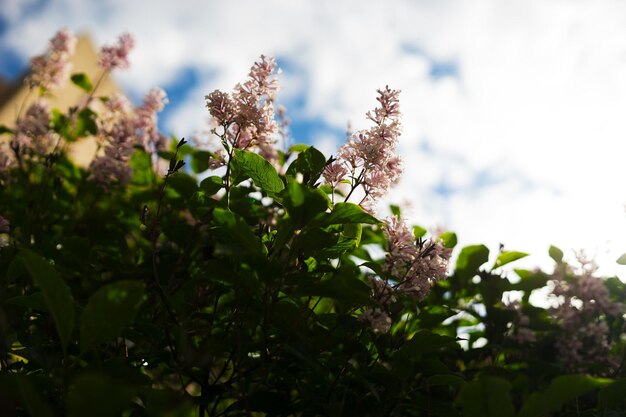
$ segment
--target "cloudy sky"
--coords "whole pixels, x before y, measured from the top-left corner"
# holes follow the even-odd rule
[[[533,253],[524,265],[550,266],[546,252],[551,243],[567,252],[584,248],[600,262],[604,272],[626,278],[626,269],[614,263],[626,246],[626,1],[570,0],[511,1],[505,0],[413,1],[323,1],[264,0],[260,1],[0,0],[0,75],[12,78],[24,70],[28,57],[44,50],[47,40],[62,26],[78,32],[88,31],[99,45],[112,42],[124,30],[134,34],[138,44],[131,57],[132,69],[116,75],[120,83],[136,99],[153,86],[162,86],[170,95],[170,105],[163,115],[162,128],[183,137],[204,128],[207,117],[203,96],[216,88],[227,90],[245,77],[250,66],[260,54],[275,55],[282,69],[280,102],[287,107],[295,141],[311,143],[331,154],[342,143],[348,121],[355,130],[369,127],[363,113],[375,106],[376,89],[387,85],[400,90],[404,132],[399,146],[407,168],[402,182],[388,200],[405,206],[409,220],[428,228],[443,227],[457,232],[462,244],[483,243]]]

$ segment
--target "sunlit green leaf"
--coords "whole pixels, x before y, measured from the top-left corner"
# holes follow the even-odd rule
[[[442,241],[444,247],[447,248],[454,248],[458,242],[457,236],[456,233],[452,232],[443,232],[439,237]]]
[[[560,263],[562,262],[564,254],[563,253],[560,249],[556,247],[551,245],[549,249],[549,254],[550,256],[555,262]]]
[[[514,251],[504,251],[499,254],[494,266],[494,268],[497,268],[528,256],[528,254],[526,253]]]
[[[278,175],[275,168],[265,159],[259,155],[255,153],[236,149],[232,164],[236,164],[237,168],[251,178],[255,184],[269,194],[276,194],[285,188],[283,182]]]
[[[74,84],[85,91],[85,92],[89,93],[93,90],[93,86],[88,75],[84,73],[76,73],[71,76],[71,80],[73,84]]]

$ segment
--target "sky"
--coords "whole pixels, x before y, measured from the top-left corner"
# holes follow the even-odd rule
[[[129,70],[115,74],[117,80],[135,100],[156,85],[165,89],[171,101],[161,117],[161,128],[182,137],[206,129],[208,116],[203,96],[216,89],[228,90],[245,78],[252,63],[262,54],[275,56],[282,70],[278,102],[286,106],[294,142],[312,144],[330,155],[343,143],[348,122],[353,130],[369,128],[365,113],[376,106],[376,90],[387,85],[400,91],[403,132],[398,150],[405,162],[405,175],[384,203],[400,204],[409,222],[428,228],[456,231],[461,245],[485,243],[495,252],[501,242],[507,250],[527,251],[531,256],[515,265],[553,267],[547,254],[550,244],[562,248],[570,260],[582,248],[600,264],[602,273],[626,279],[626,268],[614,262],[626,249],[626,2],[603,0],[450,0],[428,1],[321,0],[313,1],[275,0],[226,1],[50,0],[0,0],[0,75],[13,78],[26,68],[30,56],[43,52],[48,39],[61,27],[90,34],[98,45],[114,43],[119,34],[128,31],[137,39]],[[381,217],[387,213],[381,203]]]

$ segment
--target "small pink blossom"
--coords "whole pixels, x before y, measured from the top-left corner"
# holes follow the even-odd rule
[[[402,171],[401,159],[395,154],[400,130],[400,114],[398,101],[399,91],[387,88],[378,91],[378,101],[380,105],[372,112],[367,113],[367,118],[374,122],[374,126],[367,130],[362,130],[351,134],[348,142],[339,149],[338,156],[338,161],[351,169],[352,185],[353,189],[361,185],[365,193],[365,197],[362,202],[363,207],[373,207],[377,199],[385,195],[390,187],[398,182]]]
[[[404,222],[399,221],[395,216],[385,223],[384,229],[387,240],[388,251],[383,268],[389,274],[397,280],[395,287],[399,291],[403,292],[420,300],[424,299],[428,294],[432,285],[436,282],[446,278],[448,264],[451,254],[450,250],[443,247],[439,241],[415,239],[408,227]]]
[[[228,146],[239,149],[247,149],[256,148],[263,157],[274,163],[278,160],[278,154],[275,148],[277,137],[280,133],[280,128],[275,119],[275,112],[273,98],[278,88],[276,65],[274,59],[261,56],[261,60],[253,65],[246,81],[236,85],[232,94],[226,93],[216,90],[205,97],[207,108],[212,117],[215,124],[224,128],[224,132],[217,133],[227,142]]]
[[[129,33],[124,33],[118,38],[118,42],[116,46],[105,46],[101,48],[99,55],[99,65],[106,70],[112,70],[116,68],[128,68],[129,65],[128,56],[135,44],[133,37]]]
[[[345,178],[348,173],[348,171],[344,164],[336,161],[325,166],[323,170],[322,174],[324,178],[329,185],[334,188]]]
[[[17,120],[15,135],[13,139],[13,146],[18,149],[21,154],[27,150],[32,151],[39,155],[43,155],[48,152],[50,146],[51,134],[51,127],[50,129],[51,118],[50,107],[46,101],[42,100],[38,100],[31,104],[24,115]]]
[[[561,361],[569,370],[577,372],[586,371],[586,363],[603,363],[609,371],[619,365],[619,359],[611,354],[613,343],[609,338],[610,334],[606,318],[614,318],[623,314],[625,309],[622,303],[611,300],[609,291],[601,279],[593,276],[597,268],[595,263],[579,257],[580,266],[577,271],[564,264],[556,270],[553,277],[554,288],[552,293],[559,302],[552,310],[553,319],[562,326],[562,331],[558,336],[555,344]]]
[[[63,29],[56,34],[49,42],[49,49],[45,54],[34,57],[31,61],[31,73],[28,77],[28,81],[31,87],[40,87],[47,90],[62,86],[67,79],[72,66],[69,61],[75,50],[76,40],[73,34],[68,29]]]
[[[390,330],[392,323],[391,319],[387,313],[380,309],[374,308],[366,308],[361,317],[361,319],[368,322],[371,326],[375,334],[376,333],[386,333]]]
[[[143,144],[145,151],[152,152],[158,149],[161,142],[161,136],[158,131],[157,122],[157,113],[161,111],[167,102],[167,98],[166,93],[159,87],[153,89],[143,97],[143,105],[136,109],[135,126],[139,140]]]
[[[224,93],[218,90],[216,90],[204,97],[207,101],[206,105],[211,115],[219,125],[227,126],[231,124],[236,116],[237,111],[235,104],[227,93]]]

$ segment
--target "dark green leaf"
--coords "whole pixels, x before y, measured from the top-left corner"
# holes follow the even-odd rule
[[[420,330],[409,340],[405,344],[402,348],[402,350],[409,354],[410,357],[414,357],[441,350],[442,348],[449,347],[456,347],[456,339],[453,337],[445,336],[425,330]]]
[[[24,403],[31,417],[53,417],[54,415],[50,406],[42,396],[40,392],[31,379],[31,378],[25,375],[20,375],[16,378],[18,387]]]
[[[72,336],[74,325],[74,302],[69,287],[64,280],[59,277],[55,269],[43,258],[27,249],[21,249],[21,254],[24,260],[25,265],[36,285],[42,290],[48,309],[52,316],[62,344],[64,351]]]
[[[494,269],[500,267],[517,260],[525,257],[529,255],[526,253],[514,251],[507,251],[500,253],[494,265]]]
[[[460,388],[467,382],[462,378],[453,374],[437,374],[439,375],[434,375],[428,378],[428,382],[430,386],[442,385],[445,386],[450,386],[456,389]]]
[[[236,164],[237,169],[249,176],[256,185],[270,195],[278,193],[285,188],[283,183],[275,169],[269,162],[259,155],[255,153],[236,149],[234,157],[231,163]]]
[[[477,274],[480,266],[487,262],[489,255],[489,251],[487,247],[483,245],[473,245],[462,248],[456,263],[456,267],[454,275],[463,281],[470,279]]]
[[[120,381],[115,380],[105,374],[99,373],[87,373],[78,376],[72,381],[67,398],[67,415],[70,417],[82,417],[86,416],[95,417],[113,417],[122,415],[122,411],[125,406],[129,405],[136,391],[133,387]]]
[[[397,217],[398,219],[401,218],[401,211],[400,206],[391,204],[393,205],[391,205],[389,206],[391,211],[393,215]]]
[[[622,410],[626,409],[626,396],[623,394],[626,393],[626,379],[619,379],[602,389],[598,395],[598,403],[602,409],[620,409]]]
[[[0,125],[0,135],[3,134],[13,134],[14,132],[13,130],[8,127],[4,125]]]
[[[217,208],[213,211],[213,215],[215,222],[219,227],[217,230],[221,233],[222,240],[226,242],[231,242],[248,252],[254,253],[258,253],[261,248],[259,240],[254,234],[246,222],[227,209]]]
[[[224,187],[223,181],[221,177],[217,176],[210,176],[201,181],[200,186],[200,190],[210,195],[217,193],[220,189]]]
[[[92,110],[88,108],[84,108],[77,116],[71,138],[66,136],[66,139],[70,140],[75,140],[82,137],[86,135],[94,135],[98,132],[96,121],[96,114]]]
[[[478,380],[473,381],[464,385],[457,399],[457,403],[463,408],[463,417],[513,417],[515,413],[510,394],[511,385],[507,380],[495,377],[483,377]]]
[[[211,153],[207,151],[195,151],[191,157],[191,161],[190,165],[194,173],[201,173],[205,171],[209,168],[209,158],[211,157]]]
[[[34,309],[35,310],[45,312],[49,312],[46,302],[45,298],[42,292],[36,292],[32,294],[27,296],[19,296],[13,297],[4,301],[5,303]]]
[[[85,92],[89,93],[93,90],[93,86],[87,74],[83,73],[76,73],[71,76],[71,80],[73,84],[74,84],[85,91]]]
[[[198,185],[195,179],[189,175],[179,172],[174,175],[170,176],[168,181],[168,185],[184,198],[188,198],[198,190]]]
[[[297,173],[303,174],[303,183],[313,185],[319,178],[326,163],[325,156],[319,151],[313,147],[309,147],[298,155],[297,159],[292,162],[287,170],[286,175],[291,176],[295,178]]]
[[[101,288],[91,296],[82,314],[80,327],[81,349],[84,352],[121,334],[122,329],[132,323],[141,305],[146,299],[143,283],[131,281],[119,281],[107,285]]]
[[[610,384],[612,380],[584,375],[562,375],[552,380],[549,386],[545,391],[535,393],[529,397],[518,414],[518,417],[539,417],[551,415],[550,413],[558,411],[565,405],[580,396],[597,389]]]
[[[313,218],[321,213],[325,212],[329,205],[328,197],[318,189],[313,189],[297,182],[289,176],[288,181],[287,188],[281,192],[280,197],[282,202],[297,228],[301,228],[310,222]]]

